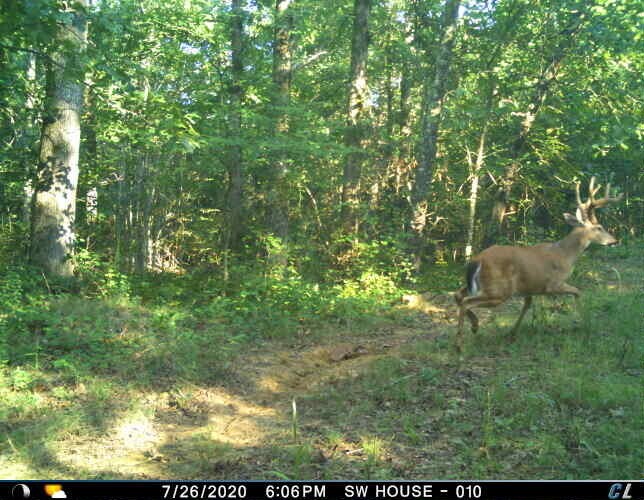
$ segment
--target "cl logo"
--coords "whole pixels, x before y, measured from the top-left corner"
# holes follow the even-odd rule
[[[611,500],[618,500],[620,499],[627,500],[632,498],[630,494],[631,483],[626,483],[625,489],[621,483],[616,483],[611,486],[607,497]]]

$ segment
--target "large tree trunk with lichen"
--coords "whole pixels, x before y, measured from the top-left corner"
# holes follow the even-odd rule
[[[414,234],[413,251],[417,268],[420,264],[420,260],[424,252],[424,233],[427,222],[428,212],[428,196],[429,184],[435,167],[438,143],[438,136],[443,103],[446,93],[458,18],[460,0],[447,0],[444,7],[441,39],[436,58],[434,76],[426,80],[423,99],[420,156],[414,179],[411,196],[412,206],[412,215],[411,226]]]
[[[370,9],[370,0],[355,0],[354,7],[354,18],[351,57],[350,83],[348,101],[348,120],[345,138],[345,145],[350,149],[345,161],[343,175],[342,204],[342,217],[345,227],[352,232],[356,232],[358,228],[358,213],[361,167],[364,156],[362,149],[363,142],[366,136],[367,120],[369,113],[369,90],[367,80],[368,35],[368,24]]]
[[[271,265],[282,268],[287,264],[289,227],[288,212],[287,153],[283,145],[289,131],[289,123],[288,108],[290,101],[292,70],[292,61],[290,41],[292,22],[291,13],[289,9],[292,0],[276,0],[275,9],[275,23],[273,65],[273,107],[275,114],[274,127],[275,142],[278,146],[278,150],[274,156],[273,170],[269,195],[269,225],[272,233],[276,240],[269,245],[269,258]]]
[[[31,238],[30,257],[32,262],[41,267],[49,274],[59,276],[72,276],[73,265],[70,259],[73,254],[75,239],[74,225],[77,183],[79,171],[78,162],[81,130],[80,119],[83,96],[84,65],[82,59],[86,44],[87,24],[85,10],[87,5],[85,0],[78,0],[78,9],[65,11],[52,44],[53,49],[47,72],[47,92],[43,118],[38,167],[31,218]]]

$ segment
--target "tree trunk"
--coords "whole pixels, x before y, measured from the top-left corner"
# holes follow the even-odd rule
[[[29,52],[26,72],[27,86],[26,107],[30,112],[29,120],[27,123],[27,131],[28,141],[32,144],[36,143],[36,137],[37,133],[35,124],[38,117],[34,114],[35,104],[36,60],[36,54]],[[24,186],[23,187],[23,199],[22,220],[27,226],[31,219],[31,209],[33,202],[34,189],[33,174],[31,167],[28,167]],[[29,149],[35,154],[35,147],[33,146]],[[34,158],[30,158],[30,165],[33,159]]]
[[[399,124],[401,136],[406,140],[411,134],[411,131],[409,122],[410,112],[410,99],[412,84],[412,80],[410,64],[407,60],[402,63],[400,89],[400,99]],[[405,153],[409,153],[409,147],[403,149]]]
[[[368,35],[368,22],[370,10],[370,0],[355,0],[354,7],[354,18],[351,57],[350,82],[348,101],[348,120],[345,138],[345,145],[350,149],[345,162],[343,176],[342,203],[342,221],[349,232],[357,232],[359,220],[358,213],[361,166],[364,158],[364,153],[361,149],[366,135],[367,121],[369,113],[369,90],[367,80]]]
[[[485,152],[485,144],[488,127],[488,121],[486,120],[480,135],[476,158],[474,162],[470,162],[470,167],[471,185],[469,201],[468,225],[467,240],[465,250],[465,258],[468,259],[472,256],[472,249],[474,237],[476,214],[476,208],[478,196],[479,179],[480,171],[484,164]]]
[[[411,224],[414,234],[414,250],[416,266],[420,266],[420,259],[424,252],[424,231],[426,226],[428,213],[428,189],[436,161],[438,135],[443,103],[446,92],[453,48],[456,32],[460,0],[447,0],[444,8],[441,40],[436,57],[435,70],[433,79],[426,78],[423,100],[420,156],[411,193],[412,207],[413,212]]]
[[[404,185],[408,184],[408,167],[412,162],[412,145],[410,139],[411,134],[410,119],[410,98],[412,86],[411,63],[411,53],[408,48],[401,63],[399,108],[397,119],[397,124],[400,136],[396,152],[394,189],[396,194],[400,194]],[[405,190],[405,198],[407,203],[410,203],[409,195],[407,190]],[[405,38],[409,43],[414,40],[409,36]]]
[[[289,232],[288,209],[287,162],[286,148],[282,145],[289,131],[288,107],[290,102],[291,79],[292,73],[292,60],[290,42],[292,19],[289,9],[291,0],[276,0],[275,13],[275,25],[273,63],[273,82],[274,86],[273,105],[275,116],[275,141],[279,148],[275,155],[275,160],[269,195],[270,226],[273,236],[278,240],[269,246],[269,262],[280,267],[286,266],[288,257],[288,238]]]
[[[483,123],[479,139],[477,150],[476,158],[473,162],[468,151],[468,162],[470,169],[471,184],[469,202],[468,225],[467,240],[465,248],[465,258],[469,259],[472,253],[476,216],[476,207],[478,199],[478,192],[480,172],[484,165],[485,161],[485,147],[490,120],[492,119],[492,112],[496,102],[497,90],[497,84],[492,78],[483,81],[486,88],[486,92],[485,111],[483,117]],[[495,59],[490,59],[488,70],[492,65]]]
[[[84,147],[81,153],[80,161],[84,166],[85,170],[96,171],[96,167],[98,150],[98,143],[96,133],[97,120],[93,100],[92,92],[88,91],[85,96],[84,111],[85,119],[83,129],[85,139],[83,143]],[[98,189],[96,185],[92,186],[88,186],[79,181],[79,189],[77,195],[79,202],[77,205],[76,222],[76,227],[87,229],[88,222],[96,222],[98,213]]]
[[[232,82],[229,127],[230,137],[237,141],[241,141],[242,109],[243,89],[242,85],[243,71],[243,21],[242,0],[232,0],[231,45]],[[228,171],[229,175],[229,186],[227,200],[227,211],[228,215],[227,228],[227,248],[238,251],[241,246],[242,222],[243,170],[242,148],[240,143],[232,145],[229,155]]]
[[[116,191],[115,195],[116,201],[116,205],[114,209],[114,228],[115,232],[114,261],[118,269],[122,271],[128,270],[127,256],[129,255],[127,214],[129,205],[129,186],[127,182],[127,176],[126,159],[124,155],[120,160],[119,171],[116,181]]]
[[[75,239],[74,225],[77,183],[79,171],[78,162],[81,130],[80,119],[83,96],[84,65],[82,61],[87,39],[86,0],[78,0],[79,10],[67,10],[52,43],[53,49],[47,72],[47,90],[40,146],[38,172],[32,209],[30,257],[33,263],[40,266],[49,274],[60,276],[72,276],[73,265],[70,259],[73,254]]]
[[[136,250],[134,258],[135,266],[134,270],[138,275],[143,273],[148,269],[149,254],[150,224],[151,202],[150,187],[148,182],[149,174],[149,153],[145,152],[137,167],[136,174],[136,208],[134,216],[136,220]]]

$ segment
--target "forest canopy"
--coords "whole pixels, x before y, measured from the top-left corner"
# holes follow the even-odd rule
[[[642,202],[642,22],[640,2],[635,0],[555,1],[500,0],[496,1],[356,0],[352,2],[293,0],[269,2],[247,0],[174,2],[114,0],[84,1],[26,0],[2,3],[0,22],[0,170],[3,237],[13,242],[2,251],[21,253],[55,274],[73,273],[73,259],[88,253],[124,272],[165,271],[181,272],[196,266],[229,267],[235,262],[262,262],[269,267],[289,265],[319,278],[329,269],[348,271],[355,267],[394,268],[406,273],[437,261],[460,260],[492,243],[538,241],[555,238],[564,230],[562,214],[574,205],[573,182],[594,175],[625,193],[625,203],[606,214],[606,223],[623,237],[641,229],[644,206]],[[57,190],[47,179],[54,179],[67,198],[50,215],[44,198]],[[70,109],[75,128],[61,125],[62,108]],[[57,231],[63,235],[55,245],[47,242]],[[42,221],[57,220],[53,228]]]

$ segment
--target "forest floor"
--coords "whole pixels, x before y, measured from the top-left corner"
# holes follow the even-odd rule
[[[15,372],[0,394],[14,408],[0,428],[0,472],[2,478],[251,479],[531,478],[589,478],[640,477],[644,461],[643,412],[644,342],[641,328],[644,317],[643,255],[638,251],[618,258],[601,252],[580,268],[572,281],[586,292],[577,311],[571,299],[540,299],[525,320],[517,339],[510,343],[507,332],[521,306],[518,300],[480,315],[483,327],[477,336],[468,335],[463,355],[454,353],[455,308],[451,294],[439,291],[411,297],[374,318],[338,325],[320,324],[301,328],[294,337],[247,342],[231,356],[229,365],[217,375],[165,385],[123,383],[116,377],[96,385],[80,376],[61,386],[22,367],[24,384]]]

